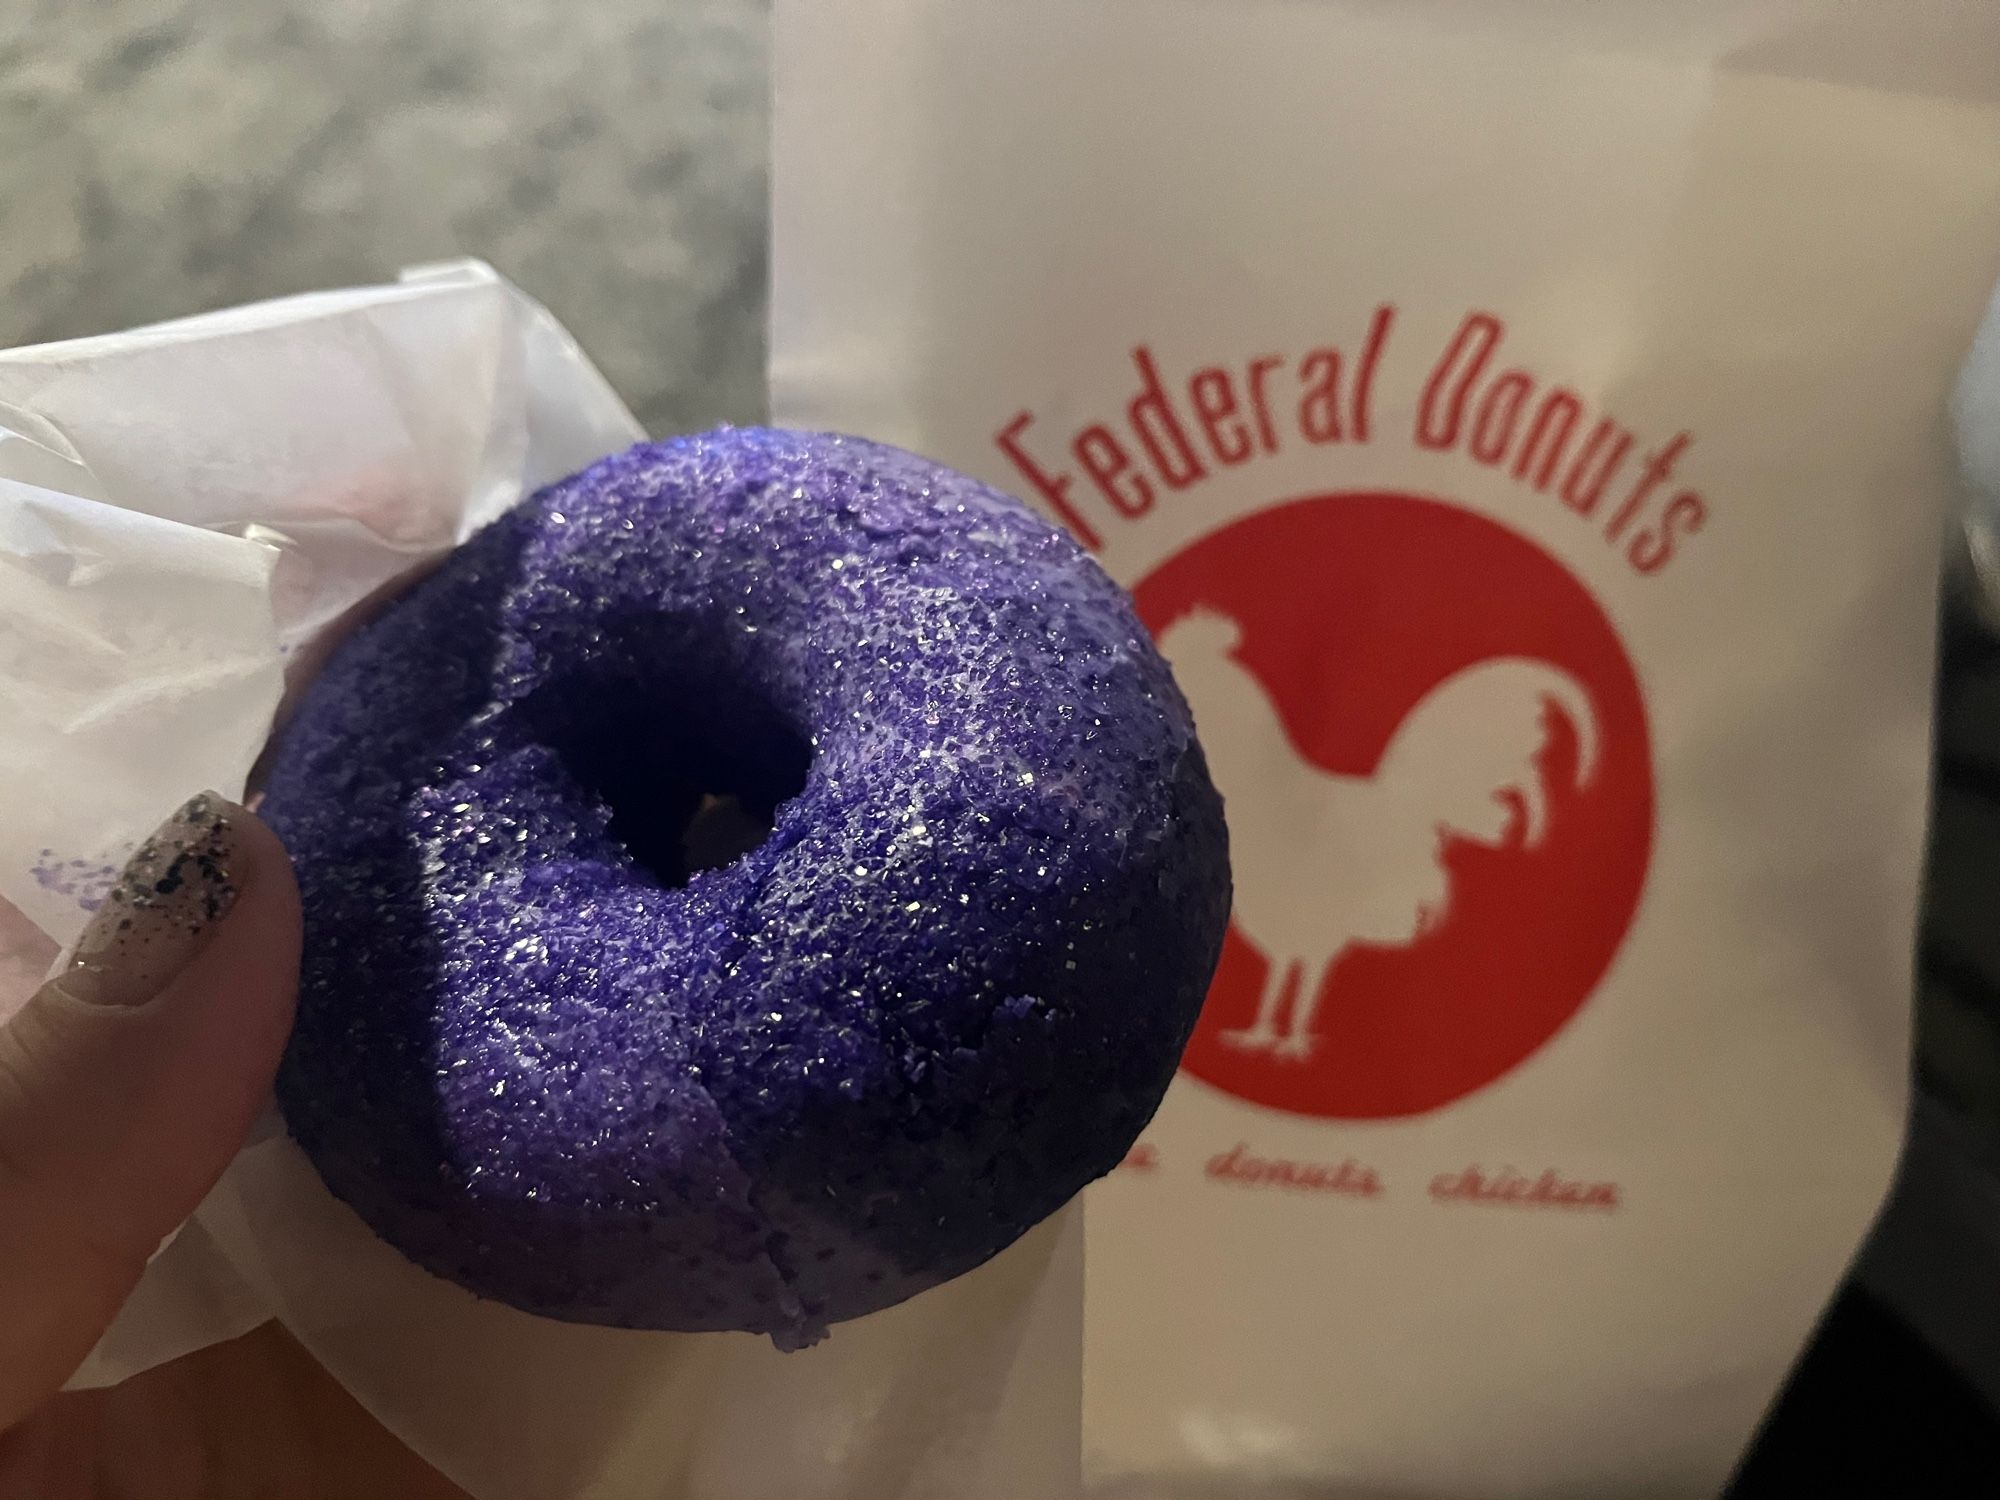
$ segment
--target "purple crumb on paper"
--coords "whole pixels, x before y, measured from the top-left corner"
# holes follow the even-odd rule
[[[83,858],[60,859],[55,850],[44,848],[29,872],[39,887],[56,895],[72,899],[83,912],[92,913],[98,910],[119,873],[118,867]]]

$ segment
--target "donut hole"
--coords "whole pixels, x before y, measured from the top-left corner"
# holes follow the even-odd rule
[[[592,673],[544,690],[529,706],[538,739],[558,756],[583,795],[609,812],[608,831],[638,866],[664,887],[683,887],[696,873],[727,866],[761,846],[771,834],[779,807],[803,790],[813,758],[808,740],[755,684],[738,679],[650,677],[643,687],[627,674]]]
[[[722,868],[760,847],[773,831],[776,805],[748,804],[736,793],[704,793],[680,838],[680,861],[690,876],[703,870]]]
[[[642,745],[636,755],[606,755],[597,751],[565,757],[589,793],[610,811],[609,834],[664,887],[683,887],[696,873],[727,866],[760,847],[772,833],[778,807],[803,789],[811,756],[801,740],[785,747],[795,752],[757,775],[745,775],[712,746],[688,747],[683,741],[653,740],[650,757]],[[679,752],[687,758],[668,769]]]

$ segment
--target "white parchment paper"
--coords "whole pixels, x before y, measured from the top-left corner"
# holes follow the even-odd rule
[[[0,783],[16,790],[0,819],[0,895],[58,944],[74,938],[109,869],[180,800],[206,786],[237,796],[269,731],[291,661],[308,662],[313,647],[354,605],[462,540],[528,492],[644,435],[635,420],[554,319],[483,265],[457,264],[411,271],[399,285],[288,298],[124,333],[0,353]],[[19,994],[0,996],[0,1017],[12,1011]]]
[[[98,338],[0,353],[0,799],[0,1021],[47,971],[136,841],[196,789],[241,796],[290,686],[304,680],[358,606],[419,570],[528,493],[645,434],[556,320],[485,265],[468,262],[416,269],[394,285],[311,294]],[[651,1500],[1065,1499],[1079,1484],[1081,1232],[1074,1212],[1057,1217],[981,1270],[788,1356],[749,1335],[640,1333],[557,1324],[474,1298],[407,1263],[326,1192],[273,1113],[193,1219],[165,1248],[75,1383],[104,1385],[277,1317],[390,1429],[479,1500],[646,1497]]]

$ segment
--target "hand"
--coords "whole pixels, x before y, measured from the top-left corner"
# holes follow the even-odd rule
[[[86,930],[70,968],[39,990],[0,1032],[0,1500],[92,1500],[126,1496],[174,1500],[240,1495],[434,1497],[460,1494],[388,1435],[276,1324],[151,1372],[113,1390],[51,1398],[102,1335],[162,1240],[184,1221],[226,1168],[265,1105],[293,1016],[300,940],[300,905],[289,862],[274,835],[247,811],[208,793],[188,803],[139,850]]]

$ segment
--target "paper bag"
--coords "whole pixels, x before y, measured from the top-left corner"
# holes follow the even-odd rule
[[[1135,595],[1187,692],[1230,818],[1238,894],[1228,948],[1178,1081],[1124,1168],[1089,1196],[1085,1441],[1093,1483],[1115,1495],[1501,1497],[1716,1492],[1878,1208],[1905,1124],[1913,924],[1925,819],[1934,611],[1950,476],[1946,400],[2000,259],[2000,10],[1975,5],[1299,0],[779,0],[777,14],[772,394],[777,419],[914,446],[1019,494],[1065,523]]]

